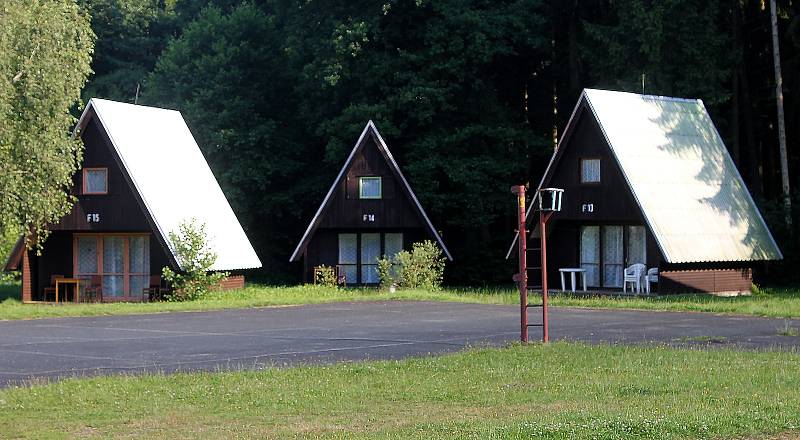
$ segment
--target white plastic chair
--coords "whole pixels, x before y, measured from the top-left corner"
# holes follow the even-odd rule
[[[642,289],[642,281],[643,275],[646,270],[646,266],[641,263],[635,263],[624,270],[624,277],[623,292],[626,293],[627,285],[629,282],[635,286],[635,293],[641,293]]]
[[[646,289],[646,294],[650,294],[651,290],[650,285],[652,283],[659,283],[658,268],[654,267],[647,270],[645,277]]]

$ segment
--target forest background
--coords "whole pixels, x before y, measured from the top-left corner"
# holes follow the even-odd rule
[[[767,0],[346,0],[77,0],[96,37],[89,80],[81,93],[84,104],[94,97],[180,109],[263,262],[257,278],[270,283],[297,283],[301,269],[287,259],[368,119],[374,120],[422,203],[455,257],[446,274],[447,283],[475,285],[509,283],[513,268],[503,259],[514,230],[515,199],[508,190],[513,183],[536,185],[583,87],[702,99],[787,258],[769,268],[769,284],[800,282],[798,234],[792,234],[781,213],[781,184],[769,5]],[[800,224],[800,151],[796,147],[800,129],[800,9],[797,1],[779,0],[778,15],[794,224]],[[0,254],[6,254],[17,232],[6,230],[0,240]]]

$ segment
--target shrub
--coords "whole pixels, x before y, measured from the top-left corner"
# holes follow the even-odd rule
[[[314,274],[314,282],[315,284],[327,287],[337,287],[337,277],[335,268],[330,266],[325,265],[321,265],[316,268]]]
[[[169,238],[174,250],[177,262],[181,269],[180,272],[176,272],[167,267],[162,268],[162,276],[172,287],[172,291],[166,298],[171,301],[183,301],[199,299],[206,294],[223,279],[228,276],[228,272],[211,272],[210,270],[218,256],[208,247],[205,224],[197,224],[196,219],[180,223],[178,232],[174,231],[169,233]]]
[[[411,252],[403,251],[391,259],[385,256],[378,261],[378,270],[382,287],[387,287],[394,284],[404,288],[418,288],[438,291],[441,287],[445,265],[445,259],[442,252],[434,242],[427,240],[420,243],[414,243]]]
[[[377,269],[380,280],[380,288],[387,289],[391,286],[397,284],[395,264],[395,258],[390,258],[385,256],[377,260]]]

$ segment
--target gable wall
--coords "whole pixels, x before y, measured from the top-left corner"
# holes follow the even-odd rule
[[[391,228],[408,228],[423,227],[416,210],[401,187],[402,183],[394,175],[372,136],[366,136],[362,142],[366,143],[353,159],[342,180],[334,191],[328,208],[320,222],[319,228],[358,228],[368,229]],[[379,200],[359,200],[358,178],[364,176],[382,176],[383,197]],[[362,219],[365,214],[373,214],[376,218],[372,222]]]
[[[64,217],[56,224],[47,226],[51,231],[40,256],[30,255],[30,267],[23,279],[29,289],[27,299],[37,298],[45,286],[49,286],[51,276],[55,274],[73,276],[73,232],[121,233],[134,232],[150,232],[150,274],[160,274],[163,267],[170,265],[169,258],[151,228],[150,224],[113,153],[110,141],[95,118],[92,118],[80,134],[85,146],[82,168],[108,167],[108,195],[82,195],[82,169],[73,176],[73,187],[71,193],[77,200],[69,214]],[[100,222],[88,222],[86,216],[92,212],[100,215]]]
[[[108,195],[82,195],[82,169],[73,176],[74,183],[72,193],[77,199],[71,212],[54,225],[49,226],[50,230],[90,231],[101,232],[105,231],[126,232],[149,232],[151,228],[145,216],[123,174],[122,170],[113,155],[110,142],[95,118],[92,118],[81,134],[85,147],[83,168],[108,167]],[[100,214],[100,222],[87,222],[87,214]]]
[[[606,142],[598,125],[587,108],[581,113],[572,133],[566,144],[561,146],[563,154],[556,164],[554,172],[547,186],[565,189],[563,197],[562,212],[555,214],[555,218],[562,219],[579,220],[585,222],[612,222],[644,224],[644,220],[621,171]],[[580,162],[582,158],[601,158],[601,182],[597,184],[580,184]],[[593,204],[594,212],[583,212],[582,208],[583,204]]]

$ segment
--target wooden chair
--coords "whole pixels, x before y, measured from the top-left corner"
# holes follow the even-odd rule
[[[90,278],[89,283],[84,289],[84,300],[88,302],[103,302],[102,283],[102,277],[98,275],[92,275]]]
[[[162,287],[161,276],[157,275],[151,275],[149,278],[149,285],[143,289],[142,302],[149,302],[155,300],[159,301],[163,300],[163,295],[168,290]]]
[[[50,286],[44,287],[43,292],[43,300],[48,302],[48,293],[52,294],[53,300],[55,300],[55,295],[56,289],[55,287],[56,279],[60,278],[64,278],[64,276],[60,274],[52,274],[50,278]]]

